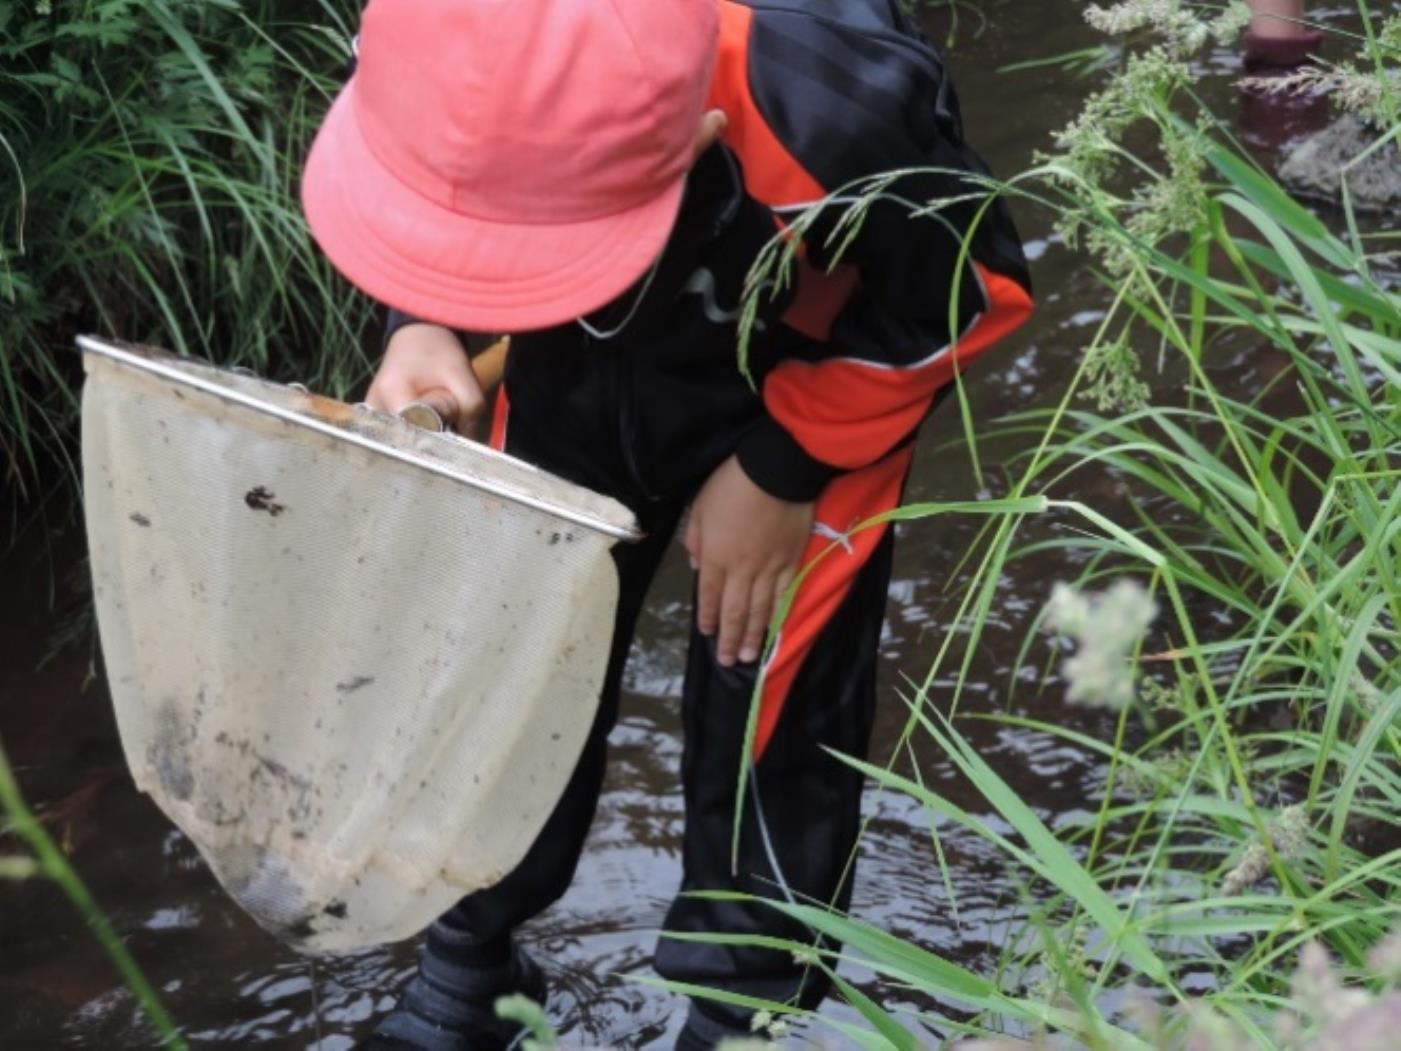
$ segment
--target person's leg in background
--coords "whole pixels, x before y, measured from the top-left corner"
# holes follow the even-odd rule
[[[1326,95],[1319,90],[1308,88],[1284,91],[1273,89],[1272,83],[1295,72],[1318,55],[1322,44],[1322,32],[1305,24],[1305,0],[1248,0],[1252,15],[1249,27],[1241,40],[1243,66],[1248,76],[1239,92],[1240,126],[1251,143],[1276,151],[1282,150],[1288,143],[1320,130],[1327,122],[1329,109]]]
[[[1322,32],[1305,25],[1305,0],[1247,0],[1252,13],[1250,24],[1243,41],[1246,69],[1253,74],[1296,68],[1317,53],[1322,41]]]
[[[863,776],[825,750],[865,757],[874,720],[876,667],[890,574],[894,535],[888,525],[843,537],[856,522],[898,505],[911,456],[906,448],[879,464],[832,482],[817,503],[818,531],[806,557],[831,547],[803,583],[767,666],[755,751],[759,754],[744,801],[738,862],[732,874],[731,841],[739,770],[757,669],[753,665],[725,668],[716,663],[712,641],[693,634],[683,698],[685,738],[683,774],[686,808],[682,891],[736,890],[764,897],[848,906],[851,892],[850,859],[859,827]],[[829,988],[827,977],[784,952],[674,940],[663,935],[657,948],[656,968],[662,977],[776,1001],[815,1007]],[[769,906],[682,897],[676,898],[666,919],[665,931],[769,935],[811,944],[812,933]],[[697,998],[677,1046],[679,1051],[708,1051],[722,1039],[749,1032],[749,1012]]]

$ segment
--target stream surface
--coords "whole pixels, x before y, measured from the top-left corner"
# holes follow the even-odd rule
[[[244,916],[215,884],[192,845],[129,783],[90,631],[80,634],[39,667],[35,665],[82,611],[71,577],[82,570],[80,531],[36,528],[0,562],[6,596],[0,640],[0,735],[31,803],[43,807],[87,883],[195,1047],[349,1048],[412,972],[415,948],[402,945],[320,962],[312,969]],[[569,1046],[668,1048],[684,1012],[684,1002],[629,978],[647,975],[656,931],[679,880],[681,739],[678,709],[689,613],[690,574],[677,547],[659,577],[638,632],[602,805],[570,894],[521,932],[521,940],[545,965],[553,987],[549,1011]],[[927,815],[903,797],[869,791],[865,805],[871,820],[858,865],[855,914],[981,973],[991,974],[1002,942],[1021,925],[1026,908],[1019,880],[981,839],[940,822],[957,919],[933,855]],[[64,1047],[115,1048],[155,1046],[109,962],[56,886],[37,880],[0,883],[0,1048],[16,1051]],[[1016,173],[1076,111],[1095,83],[1052,68],[1000,73],[998,68],[1098,43],[1073,4],[1012,4],[985,4],[991,25],[964,6],[951,56],[970,141],[1000,175]],[[1017,211],[1037,284],[1038,314],[1025,330],[981,359],[969,386],[978,420],[1056,402],[1109,298],[1086,263],[1055,242],[1043,216]],[[943,518],[901,525],[882,652],[882,703],[872,755],[887,761],[908,715],[896,692],[906,679],[924,680],[962,591],[955,568],[977,532],[976,520]],[[1042,682],[1052,652],[1038,640],[1021,675],[1011,675],[1028,626],[1056,581],[1075,575],[1064,553],[1049,549],[1010,564],[960,704],[961,712],[1011,712],[1110,737],[1106,720],[1064,707],[1055,679]],[[1100,760],[1051,736],[981,720],[960,720],[981,753],[1049,822],[1059,825],[1093,811],[1104,781]],[[908,496],[915,500],[965,499],[977,495],[954,403],[926,428]],[[927,743],[921,745],[925,781],[977,815],[989,808]],[[1203,90],[1223,117],[1240,109],[1229,80],[1240,73],[1236,53],[1224,48],[1209,57]],[[1107,509],[1135,499],[1119,478],[1081,474],[1061,493]],[[1238,372],[1242,390],[1262,379],[1245,347],[1218,365]],[[1246,125],[1243,136],[1269,161],[1286,135]],[[935,703],[954,683],[953,665],[935,679]],[[1324,21],[1347,19],[1350,7],[1310,10]],[[984,462],[995,465],[1014,450],[987,444]],[[941,39],[949,19],[942,9],[928,18]],[[841,1046],[829,1030],[807,1034],[829,1047]],[[850,967],[849,975],[867,988],[870,976]]]

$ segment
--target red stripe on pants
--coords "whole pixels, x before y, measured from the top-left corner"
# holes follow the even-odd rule
[[[804,567],[819,558],[802,582],[765,668],[753,759],[758,762],[772,738],[792,684],[823,627],[830,620],[890,526],[884,522],[835,541],[829,536],[813,533],[803,557]],[[914,451],[908,445],[872,465],[834,479],[817,499],[815,522],[843,535],[861,522],[895,508],[900,503],[904,482]]]

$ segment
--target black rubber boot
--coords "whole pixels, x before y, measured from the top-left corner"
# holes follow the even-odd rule
[[[1269,37],[1249,30],[1242,36],[1242,49],[1246,72],[1253,75],[1269,75],[1293,72],[1304,64],[1316,61],[1323,43],[1323,34],[1321,30],[1309,30],[1285,37]]]
[[[705,1012],[693,1001],[688,1014],[686,1024],[678,1035],[674,1051],[715,1051],[724,1040],[752,1038],[753,1034],[749,1026],[735,1018],[721,1017],[716,1014]]]
[[[519,993],[544,1005],[547,988],[542,970],[525,952],[509,944],[485,945],[439,921],[430,927],[417,973],[407,986],[394,1009],[380,1021],[371,1035],[355,1047],[361,1051],[507,1051],[520,1043],[525,1032],[517,1023],[498,1018],[494,1010],[497,998]]]

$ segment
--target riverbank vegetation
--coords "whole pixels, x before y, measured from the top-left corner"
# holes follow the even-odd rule
[[[0,475],[34,497],[53,492],[52,472],[41,481],[38,467],[68,462],[75,432],[78,366],[72,336],[84,331],[191,352],[339,393],[369,367],[359,349],[371,312],[314,249],[300,216],[296,195],[301,159],[348,58],[359,5],[345,0],[260,0],[94,0],[82,4],[0,2]]]

